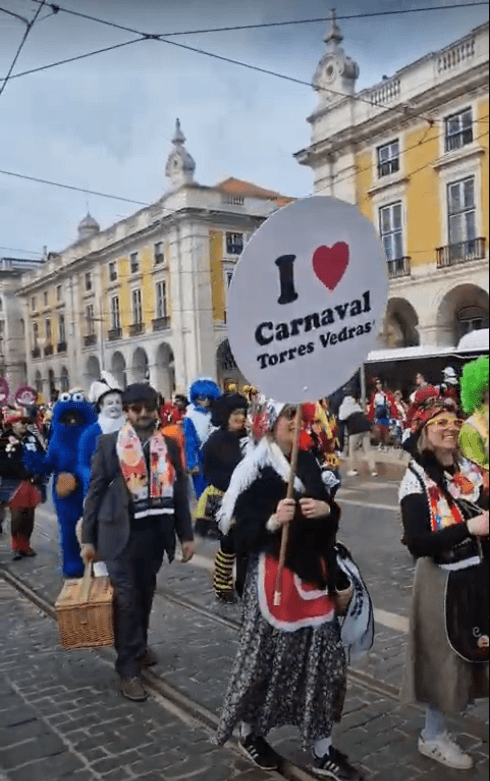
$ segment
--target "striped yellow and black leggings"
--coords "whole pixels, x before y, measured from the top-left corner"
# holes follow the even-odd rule
[[[216,593],[233,590],[235,586],[233,572],[236,559],[234,539],[234,530],[232,529],[228,534],[223,536],[220,541],[220,550],[216,553],[215,562],[213,586]]]

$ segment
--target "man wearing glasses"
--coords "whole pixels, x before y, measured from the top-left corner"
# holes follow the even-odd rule
[[[183,562],[189,562],[194,554],[192,523],[188,499],[187,480],[176,443],[158,430],[158,394],[151,386],[139,383],[128,386],[122,398],[126,422],[119,431],[101,437],[93,459],[89,486],[84,507],[82,534],[82,557],[85,564],[98,558],[105,561],[115,593],[115,642],[117,654],[116,668],[123,696],[134,701],[145,701],[147,693],[140,677],[141,667],[157,664],[156,657],[148,647],[148,627],[156,585],[156,576],[162,565],[165,551],[170,562],[175,558],[177,536],[182,546]]]

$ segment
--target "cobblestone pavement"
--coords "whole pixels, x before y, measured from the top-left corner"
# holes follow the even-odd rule
[[[0,579],[0,618],[2,629],[0,640],[0,781],[57,781],[64,778],[76,781],[183,781],[191,778],[196,781],[267,781],[277,776],[252,768],[249,762],[231,750],[214,748],[205,729],[183,722],[154,699],[142,704],[133,704],[121,698],[115,688],[115,675],[95,652],[64,652],[58,647],[56,625]]]
[[[215,713],[219,711],[235,652],[237,635],[234,629],[168,601],[163,592],[169,588],[219,615],[239,621],[239,610],[216,605],[211,591],[209,571],[176,563],[162,569],[152,622],[151,641],[161,660],[156,672],[169,683]],[[417,708],[402,708],[394,697],[357,685],[350,685],[345,717],[336,734],[337,745],[363,767],[368,781],[417,781],[422,778],[449,781],[453,779],[488,779],[488,744],[484,722],[488,717],[488,705],[480,704],[470,711],[480,719],[478,730],[462,720],[451,725],[452,730],[474,754],[477,761],[477,769],[469,774],[454,773],[429,762],[416,753],[416,739],[423,722],[423,714]],[[356,554],[377,606],[408,616],[411,592],[412,561],[400,545],[399,522],[394,513],[374,511],[366,505],[361,507],[345,503],[342,537]],[[53,519],[43,509],[39,514],[34,543],[39,552],[37,559],[9,565],[10,569],[21,575],[34,589],[53,602],[60,589]],[[375,647],[360,669],[393,686],[399,685],[403,669],[406,634],[379,625]],[[56,639],[54,635],[46,659],[57,653],[57,663],[52,665],[46,675],[53,686],[60,685],[56,674],[74,660],[78,689],[87,686],[87,669],[90,665],[90,683],[95,654],[67,654],[56,650]],[[307,758],[300,750],[294,730],[280,730],[271,737],[280,752],[303,765]],[[113,690],[114,678],[111,669],[103,666],[97,673],[98,686],[103,693],[98,699],[120,709],[126,705]],[[204,735],[195,744],[207,757],[216,756]],[[210,781],[236,777],[223,775],[219,765],[216,775],[205,776]],[[207,543],[200,547],[200,554],[212,555],[214,545]],[[85,778],[128,778],[111,769],[116,775],[101,774]],[[172,725],[169,730],[174,736],[174,745],[182,746],[182,724],[176,740]],[[383,488],[389,501],[394,489],[389,485]],[[129,705],[133,720],[142,710]],[[8,558],[0,543],[0,564]],[[17,628],[12,643],[22,637]],[[359,489],[348,489],[351,497]],[[157,778],[168,778],[160,773]]]

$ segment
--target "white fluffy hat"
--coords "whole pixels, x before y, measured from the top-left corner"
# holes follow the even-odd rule
[[[90,388],[88,397],[90,402],[94,403],[98,403],[103,396],[111,392],[117,392],[122,393],[122,390],[113,375],[106,371],[101,371],[101,379],[93,382]]]

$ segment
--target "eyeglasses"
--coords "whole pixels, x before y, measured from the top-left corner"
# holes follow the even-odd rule
[[[454,428],[458,430],[461,430],[464,424],[464,420],[459,419],[455,419],[441,418],[437,417],[427,423],[427,426],[432,426],[439,430],[444,430],[450,428]]]
[[[136,414],[140,414],[144,408],[147,412],[152,413],[157,410],[157,406],[155,402],[144,402],[142,403],[136,403],[128,405],[128,409],[132,412]]]

